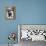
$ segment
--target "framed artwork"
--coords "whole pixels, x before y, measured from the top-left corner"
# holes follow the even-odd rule
[[[16,7],[14,6],[10,6],[12,7],[7,7],[6,9],[6,13],[5,18],[8,20],[12,20],[16,19]]]
[[[22,24],[18,25],[18,34],[20,31],[20,35],[17,36],[21,36],[19,38],[21,42],[21,40],[25,40],[38,41],[46,41],[46,25],[29,25],[23,24],[21,25]],[[19,28],[20,28],[20,29],[19,30]]]

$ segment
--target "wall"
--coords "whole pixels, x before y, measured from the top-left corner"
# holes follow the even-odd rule
[[[46,24],[46,0],[16,0],[16,4],[17,10],[16,8],[17,12],[16,11],[18,19],[19,20],[18,23],[21,24]]]
[[[17,35],[17,28],[16,30],[17,26],[17,20],[15,20],[9,21],[5,19],[5,14],[6,16],[5,12],[6,14],[6,7],[9,6],[7,7],[11,6],[16,5],[16,0],[11,0],[13,1],[9,0],[0,0],[0,44],[7,44],[9,42],[8,38],[8,34],[11,32],[16,32]],[[18,43],[17,38],[15,42],[17,43],[17,41]],[[17,18],[17,17],[16,16],[16,18]]]
[[[16,35],[18,31],[17,30],[17,24],[46,24],[46,0],[11,0],[13,1],[9,0],[0,0],[0,44],[7,44],[8,42],[7,35],[8,37],[9,32],[16,32]],[[12,6],[10,5],[15,5],[16,7],[16,20],[10,21],[5,20],[5,16],[4,18],[5,14],[5,8],[8,6]],[[16,38],[16,42],[17,44],[17,40]]]

